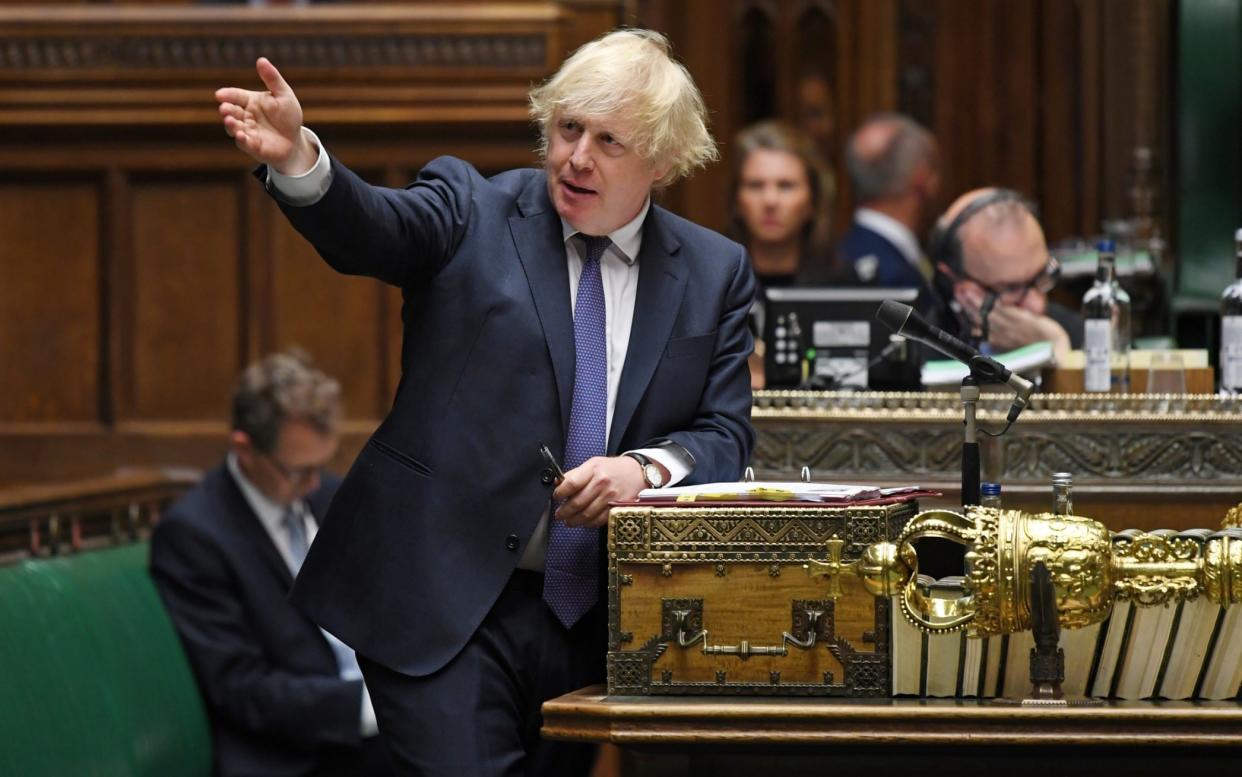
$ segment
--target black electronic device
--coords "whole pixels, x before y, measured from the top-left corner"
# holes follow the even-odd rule
[[[834,287],[767,288],[763,319],[765,384],[767,388],[789,388],[899,390],[921,390],[922,347],[916,342],[893,337],[889,329],[876,319],[876,311],[884,300],[894,300],[913,304],[919,295],[917,288]]]

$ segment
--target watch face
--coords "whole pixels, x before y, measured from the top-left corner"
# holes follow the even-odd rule
[[[658,466],[650,462],[643,467],[645,477],[650,487],[657,488],[663,484],[662,474]]]

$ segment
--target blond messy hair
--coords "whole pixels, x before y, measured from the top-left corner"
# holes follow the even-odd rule
[[[686,68],[671,58],[669,41],[657,32],[641,29],[616,30],[578,48],[547,81],[530,91],[530,113],[540,130],[540,158],[546,160],[549,133],[557,119],[567,116],[579,118],[617,116],[631,123],[630,147],[656,167],[666,167],[666,173],[654,183],[657,188],[666,187],[719,157],[716,145],[708,129],[704,100]]]

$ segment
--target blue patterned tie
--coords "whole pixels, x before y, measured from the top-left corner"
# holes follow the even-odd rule
[[[607,352],[605,303],[601,275],[600,261],[610,242],[607,237],[583,236],[586,242],[586,256],[578,286],[574,310],[575,369],[569,425],[565,448],[565,469],[569,470],[579,466],[591,457],[604,455],[606,451],[607,421]],[[554,518],[550,523],[545,565],[544,600],[566,629],[571,627],[597,602],[599,529],[567,526]]]

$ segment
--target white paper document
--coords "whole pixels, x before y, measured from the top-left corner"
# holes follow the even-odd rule
[[[817,502],[845,502],[874,499],[918,490],[917,485],[894,488],[838,484],[798,482],[757,482],[726,482],[643,490],[638,497],[640,501],[790,501]]]

